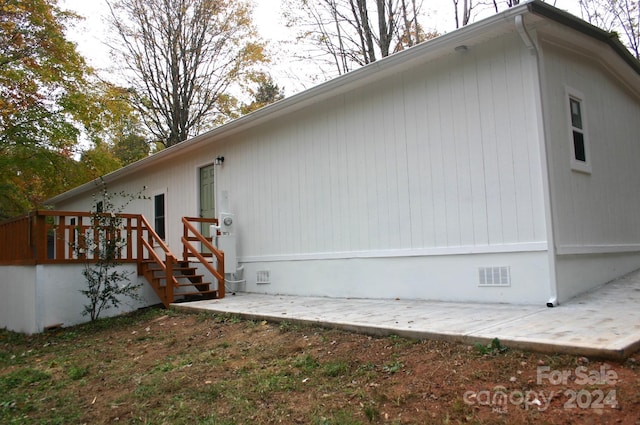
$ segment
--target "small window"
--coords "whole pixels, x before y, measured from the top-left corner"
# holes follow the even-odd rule
[[[164,194],[154,195],[154,229],[158,236],[163,240],[165,240],[165,196]]]
[[[585,110],[583,96],[574,91],[567,91],[570,122],[571,161],[572,169],[579,171],[590,173],[591,171],[587,135],[585,120]]]

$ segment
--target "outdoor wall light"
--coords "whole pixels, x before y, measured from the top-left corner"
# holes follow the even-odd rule
[[[224,156],[219,156],[215,158],[214,164],[217,165],[222,165],[224,161]]]
[[[458,52],[462,53],[468,51],[468,47],[465,45],[459,45],[454,48],[455,51]]]

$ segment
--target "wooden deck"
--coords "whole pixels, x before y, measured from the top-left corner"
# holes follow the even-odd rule
[[[99,250],[89,241],[118,239],[114,260],[118,263],[138,263],[138,275],[145,277],[165,306],[175,301],[176,297],[195,296],[201,298],[225,298],[224,274],[224,253],[213,246],[211,238],[204,237],[192,223],[217,224],[217,219],[195,218],[182,218],[184,230],[182,257],[177,257],[157,234],[144,216],[137,214],[96,214],[85,212],[36,210],[26,215],[0,223],[0,265],[24,265],[59,264],[96,262],[100,260]],[[196,274],[196,267],[190,265],[194,258],[211,273],[216,282],[206,282],[203,275]],[[102,226],[98,224],[104,216],[118,218],[118,228]],[[175,290],[189,286],[192,291]],[[201,253],[198,246],[205,247]]]

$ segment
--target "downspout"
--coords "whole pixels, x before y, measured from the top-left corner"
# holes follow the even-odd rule
[[[536,47],[531,38],[524,24],[524,20],[523,15],[516,15],[515,18],[515,26],[517,31],[526,47],[532,54],[537,56],[538,52]]]
[[[515,28],[524,44],[531,54],[536,56],[538,97],[539,117],[543,136],[540,142],[543,187],[546,187],[545,194],[546,202],[545,211],[545,215],[547,231],[547,249],[549,264],[549,291],[550,295],[546,305],[548,307],[553,307],[558,305],[557,295],[558,293],[556,267],[555,236],[553,219],[552,214],[552,206],[550,178],[548,166],[549,165],[546,146],[547,134],[546,122],[543,105],[544,94],[542,88],[542,75],[540,55],[537,47],[530,36],[524,23],[524,16],[521,14],[515,16]]]

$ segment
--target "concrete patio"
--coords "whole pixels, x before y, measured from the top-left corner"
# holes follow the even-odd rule
[[[402,336],[421,339],[431,338],[471,344],[477,342],[486,343],[497,337],[503,346],[550,353],[564,353],[619,360],[626,358],[640,348],[640,270],[611,283],[554,308],[534,305],[483,304],[440,302],[417,300],[346,299],[314,297],[282,296],[240,293],[221,299],[172,304],[177,309],[241,315],[246,318],[305,323],[378,335],[396,334]]]

